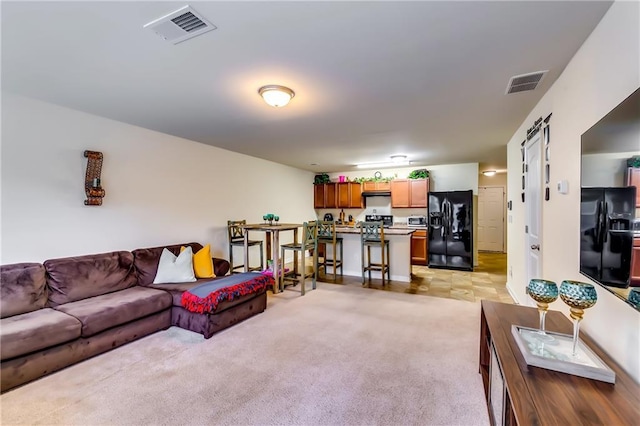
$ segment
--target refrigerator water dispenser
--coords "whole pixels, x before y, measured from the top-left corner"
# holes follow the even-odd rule
[[[429,215],[429,226],[435,229],[438,229],[442,227],[443,221],[443,213],[441,212],[430,212]]]

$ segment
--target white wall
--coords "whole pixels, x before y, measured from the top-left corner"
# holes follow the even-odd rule
[[[505,188],[507,187],[507,173],[498,173],[493,176],[485,176],[482,174],[479,175],[479,181],[478,185],[481,187],[486,186],[490,187],[493,186],[501,186]]]
[[[389,178],[406,179],[413,170],[425,168],[429,171],[430,187],[430,191],[439,191],[472,190],[477,196],[478,178],[478,163],[465,163],[461,164],[436,165],[424,166],[414,166],[394,168],[384,168],[379,170],[383,178]],[[352,180],[355,178],[373,178],[377,170],[358,170],[352,171],[329,173],[330,179],[337,182],[340,175],[343,175]]]
[[[312,185],[313,173],[278,164],[23,97],[2,93],[2,139],[1,178],[2,212],[0,262],[4,264],[27,261],[40,262],[49,258],[140,248],[192,241],[211,243],[214,256],[228,258],[226,220],[245,219],[250,222],[261,222],[263,213],[271,212],[279,215],[282,222],[300,222],[314,218]],[[82,152],[87,149],[103,152],[102,184],[107,193],[102,206],[84,206],[84,181],[86,162]],[[256,232],[255,238],[265,237]]]
[[[437,165],[427,167],[430,173],[430,191],[440,191],[473,190],[473,193],[476,197],[478,193],[478,184],[479,174],[478,163],[467,163],[463,164]]]
[[[581,186],[586,187],[620,187],[627,186],[626,179],[627,163],[627,159],[639,153],[635,152],[625,152],[623,153],[603,153],[582,155],[581,160]]]
[[[521,304],[534,304],[525,294],[524,204],[520,200],[520,184],[521,170],[520,143],[525,139],[526,131],[537,118],[553,113],[551,120],[551,199],[542,204],[542,273],[544,278],[560,282],[565,279],[587,280],[579,271],[579,228],[581,135],[640,86],[640,2],[617,2],[613,4],[605,16],[568,65],[562,74],[521,125],[508,144],[508,199],[513,200],[513,222],[508,225],[508,287]],[[598,342],[636,381],[640,381],[640,313],[596,284],[599,302],[585,313],[582,329]],[[569,194],[561,195],[555,189],[555,183],[564,178],[569,182]],[[560,300],[550,307],[567,313],[568,309]]]

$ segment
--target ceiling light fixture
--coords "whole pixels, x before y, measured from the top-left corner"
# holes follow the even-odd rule
[[[489,177],[493,176],[497,173],[496,172],[495,170],[489,170],[482,172],[483,175]]]
[[[274,107],[282,107],[286,106],[295,95],[294,91],[287,87],[278,85],[268,85],[260,88],[258,92],[262,97],[267,104]]]
[[[403,166],[407,166],[411,164],[411,162],[407,160],[407,155],[393,155],[389,157],[392,160],[388,161],[371,163],[362,163],[354,165],[358,168],[385,168]]]

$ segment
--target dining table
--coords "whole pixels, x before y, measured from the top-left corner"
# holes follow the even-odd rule
[[[280,274],[285,273],[280,271],[281,266],[283,270],[285,265],[281,265],[280,254],[280,231],[293,231],[294,244],[298,242],[298,229],[303,226],[302,224],[290,223],[266,223],[246,224],[240,225],[243,231],[244,239],[244,253],[245,259],[248,259],[249,247],[248,243],[250,231],[261,231],[266,232],[266,254],[267,260],[272,260],[273,270],[273,275],[275,282],[273,288],[273,293],[275,294],[282,290],[280,288]],[[245,261],[245,272],[249,272],[249,264]],[[294,270],[297,270],[297,256],[294,260]]]

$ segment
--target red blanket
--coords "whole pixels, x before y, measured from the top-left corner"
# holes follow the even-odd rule
[[[181,299],[182,306],[190,312],[199,313],[214,313],[220,303],[224,301],[231,301],[238,297],[250,294],[258,293],[270,286],[274,286],[274,281],[273,277],[255,273],[244,273],[242,274],[236,274],[209,282],[204,283],[184,292]]]

